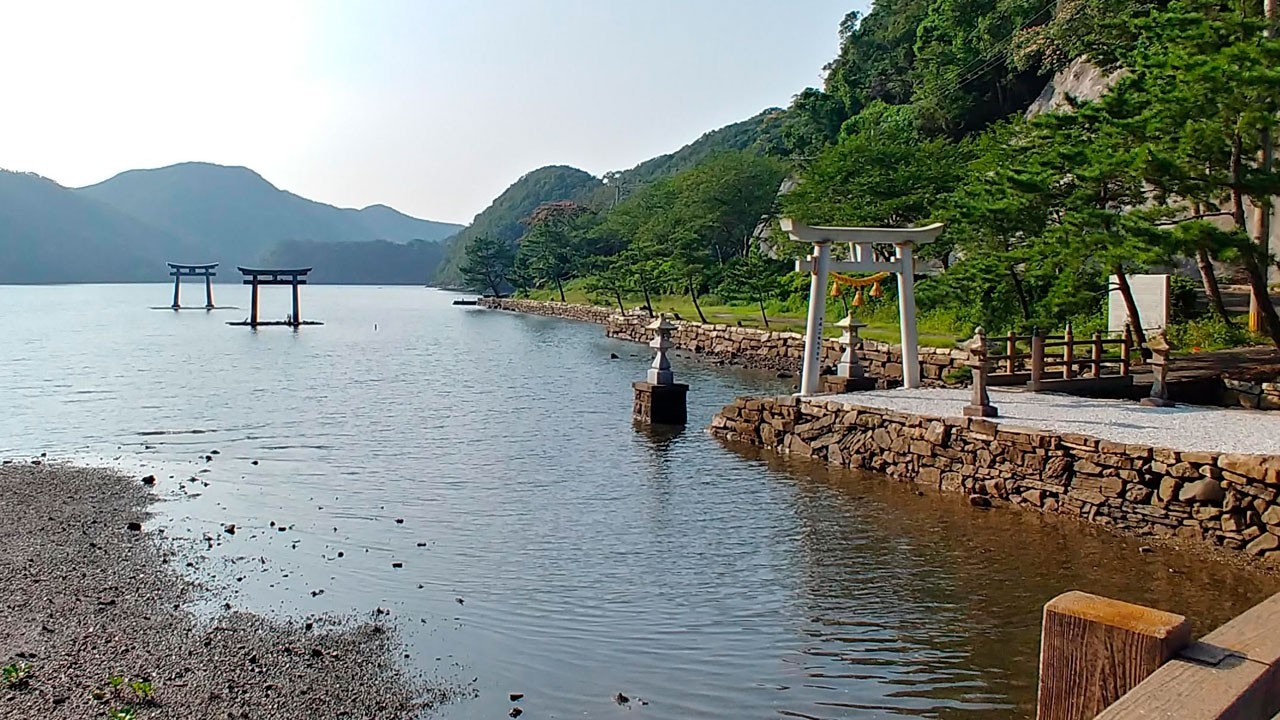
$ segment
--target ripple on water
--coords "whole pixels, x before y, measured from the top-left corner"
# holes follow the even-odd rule
[[[217,543],[191,556],[239,606],[278,614],[390,610],[407,632],[409,662],[426,671],[478,678],[479,697],[450,708],[449,717],[501,717],[514,691],[530,716],[627,717],[615,694],[648,700],[648,718],[795,717],[1018,718],[1032,715],[1040,607],[1054,594],[1077,587],[1185,613],[1207,630],[1278,587],[1272,578],[1158,551],[1140,555],[1136,543],[1072,523],[1003,511],[979,513],[952,497],[922,496],[889,482],[735,452],[714,442],[698,425],[737,394],[789,390],[775,378],[714,369],[678,359],[676,372],[690,384],[691,428],[678,433],[637,431],[630,422],[631,381],[644,375],[648,350],[603,338],[598,326],[449,307],[450,295],[420,288],[307,287],[304,301],[324,327],[252,333],[203,316],[148,312],[169,288],[85,286],[54,289],[0,288],[0,303],[14,314],[1,355],[0,392],[13,401],[0,423],[10,454],[50,451],[97,461],[105,458],[161,477],[160,520],[172,536]],[[104,323],[85,306],[117,320]]]

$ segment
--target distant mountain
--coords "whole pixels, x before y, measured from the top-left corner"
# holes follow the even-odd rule
[[[166,259],[198,254],[185,238],[140,221],[90,197],[73,191],[39,175],[0,171],[0,278],[0,283],[13,284],[161,281],[167,279]]]
[[[388,285],[393,284],[426,284],[444,256],[445,247],[442,243],[414,240],[407,243],[399,243],[380,240],[369,242],[318,242],[289,240],[278,244],[263,257],[261,263],[268,267],[314,267],[309,279],[315,283]]]
[[[361,210],[341,209],[280,190],[250,169],[201,163],[185,163],[157,169],[127,171],[103,182],[77,190],[79,194],[111,206],[139,220],[185,240],[198,256],[176,260],[219,262],[229,266],[258,263],[268,251],[283,241],[332,242],[442,240],[462,229],[460,225],[415,219],[380,204]]]
[[[484,236],[514,242],[524,233],[520,220],[529,216],[536,207],[546,202],[568,200],[587,204],[600,193],[603,187],[602,181],[586,172],[569,166],[547,166],[525,174],[503,192],[464,229],[449,241],[445,260],[433,278],[433,284],[448,286],[460,284],[462,279],[458,269],[464,256],[467,244],[474,238]]]

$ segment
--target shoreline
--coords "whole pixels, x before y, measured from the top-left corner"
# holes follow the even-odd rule
[[[331,617],[277,620],[230,609],[208,620],[195,617],[185,606],[208,592],[174,566],[179,550],[148,526],[150,504],[158,500],[141,480],[110,470],[33,461],[0,465],[0,547],[0,592],[5,620],[0,623],[0,666],[9,670],[0,680],[0,716],[62,718],[104,717],[131,707],[138,718],[273,718],[347,717],[410,720],[454,698],[460,689],[426,681],[400,667],[401,644],[394,629],[383,623]]]
[[[670,338],[676,349],[684,350],[713,365],[798,374],[802,363],[805,337],[799,333],[677,319],[671,321],[676,327]],[[646,327],[653,320],[643,313],[620,313],[611,307],[510,298],[481,298],[477,304],[480,308],[579,321],[603,326],[606,337],[647,345],[652,339],[654,333]],[[902,353],[899,345],[863,339],[859,356],[868,375],[888,384],[899,383],[902,377]],[[950,348],[937,348],[921,345],[919,349],[923,382],[928,385],[943,385],[948,373],[961,369],[968,356],[967,351]],[[822,343],[822,365],[831,366],[837,364],[844,350],[838,338],[825,338]]]

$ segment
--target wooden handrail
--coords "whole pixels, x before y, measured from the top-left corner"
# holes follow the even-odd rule
[[[1199,640],[1184,647],[1175,658],[1164,664],[1099,714],[1095,720],[1145,720],[1151,718],[1178,718],[1182,720],[1247,720],[1272,718],[1280,709],[1280,593],[1257,605]],[[1108,658],[1098,657],[1097,662],[1106,663]]]

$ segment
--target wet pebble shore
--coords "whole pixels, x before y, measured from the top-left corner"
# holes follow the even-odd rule
[[[393,629],[381,624],[336,618],[281,622],[230,610],[215,619],[197,618],[184,608],[200,591],[175,568],[175,548],[148,526],[149,485],[108,470],[51,465],[38,461],[0,465],[0,688],[0,717],[61,718],[109,717],[194,719],[415,718],[450,698],[454,689],[411,676],[396,663],[401,648]]]

